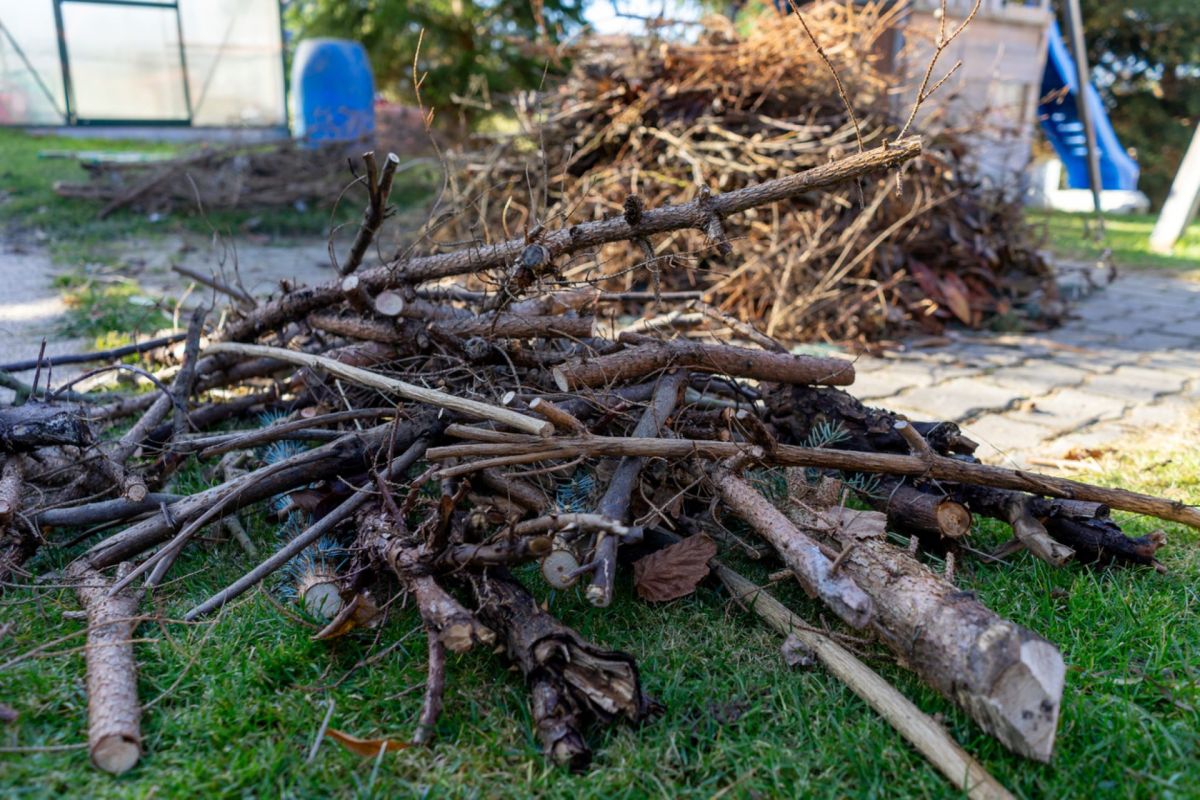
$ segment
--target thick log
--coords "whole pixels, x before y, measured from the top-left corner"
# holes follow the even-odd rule
[[[907,483],[885,479],[878,490],[869,495],[860,495],[874,508],[886,514],[889,528],[904,533],[936,536],[940,538],[958,539],[970,534],[972,526],[972,515],[965,506],[944,494],[923,491]]]
[[[580,360],[555,367],[552,372],[559,389],[565,392],[586,388],[618,384],[643,379],[666,368],[677,367],[697,372],[716,373],[764,381],[794,384],[850,385],[854,379],[854,365],[848,360],[774,353],[739,347],[682,340],[673,340],[627,348],[610,355]]]
[[[806,511],[792,504],[787,516],[799,526],[844,548],[840,566],[872,598],[876,611],[873,626],[888,647],[927,683],[962,707],[979,725],[1015,752],[1042,762],[1051,760],[1065,676],[1063,659],[1055,646],[1026,628],[999,617],[968,592],[964,592],[938,576],[904,552],[886,543],[886,516],[875,511],[856,511],[835,507],[821,511]]]
[[[722,499],[732,512],[747,522],[757,533],[774,547],[810,596],[820,598],[846,623],[857,628],[867,625],[875,614],[872,599],[858,586],[853,578],[835,570],[832,560],[823,552],[819,544],[801,530],[750,485],[725,468],[714,470],[712,477]]]
[[[88,711],[88,747],[92,762],[98,768],[113,774],[122,774],[136,765],[142,752],[142,741],[140,729],[141,707],[138,699],[136,666],[131,639],[137,622],[138,599],[135,593],[120,592],[110,597],[110,583],[99,573],[78,562],[69,570],[88,621],[86,651]]]
[[[84,410],[64,405],[50,405],[38,402],[28,402],[21,406],[9,407],[0,407],[0,452],[18,453],[31,451],[43,447],[61,445],[84,447],[92,442],[93,438]]]
[[[477,616],[499,634],[507,657],[519,667],[531,690],[534,721],[547,758],[578,770],[590,763],[591,754],[583,735],[584,726],[590,718],[607,725],[620,718],[639,723],[650,714],[655,704],[643,694],[636,661],[627,654],[597,647],[539,607],[534,597],[501,568],[467,575],[478,602]]]
[[[1139,565],[1152,567],[1160,571],[1165,569],[1155,558],[1156,551],[1165,544],[1165,536],[1161,532],[1141,537],[1128,537],[1108,516],[1108,507],[1104,504],[1036,497],[1006,489],[963,484],[947,486],[948,490],[977,513],[1010,523],[1014,510],[1023,511],[1053,539],[1074,551],[1075,558],[1084,563]]]
[[[866,175],[898,166],[921,154],[920,137],[909,138],[798,173],[733,191],[682,204],[647,210],[640,215],[636,226],[631,226],[623,214],[546,233],[539,241],[553,259],[608,243],[634,239],[685,228],[704,229],[710,219],[739,213],[751,208],[836,186]],[[530,243],[523,236],[493,245],[465,247],[452,252],[395,262],[358,273],[365,289],[373,293],[397,286],[416,284],[453,276],[510,266]],[[232,341],[249,341],[289,321],[302,319],[313,311],[339,302],[343,296],[340,278],[317,287],[306,287],[287,293],[227,327],[226,338]]]

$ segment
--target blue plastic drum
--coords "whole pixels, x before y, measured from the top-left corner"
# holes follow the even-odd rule
[[[373,76],[365,49],[358,41],[318,38],[301,41],[297,48],[293,62],[291,77],[294,130],[296,137],[312,143],[343,142],[369,139],[375,131]]]

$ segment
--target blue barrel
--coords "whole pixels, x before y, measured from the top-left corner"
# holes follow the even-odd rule
[[[316,38],[301,41],[295,53],[291,75],[294,131],[297,138],[313,143],[346,142],[371,138],[375,129],[373,76],[365,49],[359,42],[338,39]]]

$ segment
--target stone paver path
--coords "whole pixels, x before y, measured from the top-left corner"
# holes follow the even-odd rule
[[[149,294],[180,297],[189,282],[169,269],[174,265],[183,265],[205,274],[231,274],[235,259],[245,289],[259,296],[278,290],[279,281],[288,280],[294,284],[323,282],[334,276],[324,240],[309,240],[301,244],[278,246],[239,241],[235,251],[203,237],[170,237],[155,243],[130,242],[121,249],[125,253],[118,274],[137,280]],[[53,286],[53,279],[68,270],[53,262],[46,249],[0,240],[0,364],[36,358],[43,338],[47,341],[47,355],[85,352],[89,342],[63,338],[57,332],[67,311],[59,290]],[[59,386],[93,364],[82,367],[61,367],[53,370],[53,386]],[[185,299],[185,306],[208,301],[211,291],[200,287]],[[11,400],[13,392],[0,387],[0,403]],[[26,383],[32,381],[32,371],[15,376]]]
[[[966,433],[981,444],[977,455],[991,463],[1028,466],[1030,457],[1055,458],[1096,450],[1130,434],[1176,426],[1200,407],[1200,282],[1164,273],[1134,272],[1125,275],[1106,288],[1076,301],[1071,320],[1057,330],[1038,334],[956,337],[952,344],[928,349],[911,349],[881,358],[864,357],[856,360],[857,379],[850,392],[868,404],[892,409],[915,419],[944,419],[961,423]]]

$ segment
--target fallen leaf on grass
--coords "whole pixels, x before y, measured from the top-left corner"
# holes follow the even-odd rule
[[[663,602],[689,595],[709,572],[708,562],[716,555],[717,547],[712,539],[698,535],[690,537],[640,559],[634,563],[634,580],[637,593],[642,599],[653,602]]]
[[[382,749],[390,752],[410,748],[409,742],[386,739],[362,739],[345,733],[333,728],[328,728],[325,735],[337,742],[355,754],[366,757],[373,757],[378,755]]]

